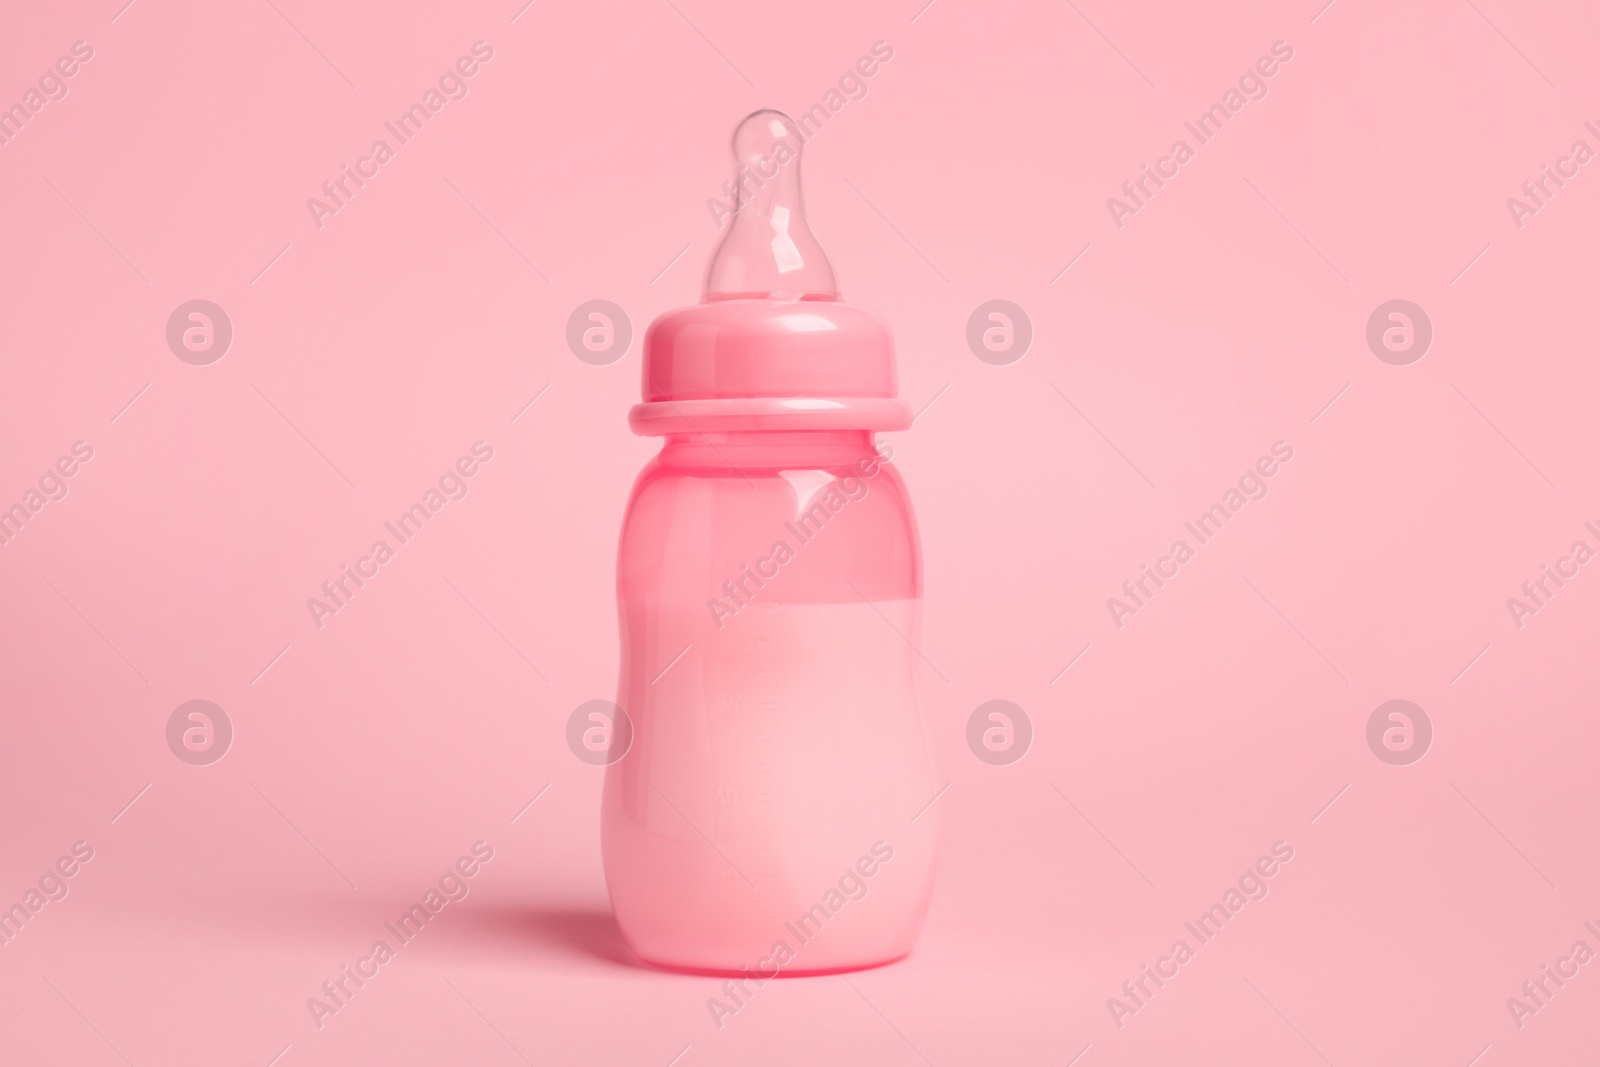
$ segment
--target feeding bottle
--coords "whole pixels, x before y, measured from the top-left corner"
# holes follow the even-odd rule
[[[603,864],[616,920],[629,945],[645,962],[674,969],[766,977],[845,970],[887,963],[910,951],[931,901],[936,846],[935,780],[914,685],[922,579],[919,543],[906,488],[873,433],[908,428],[911,412],[897,397],[892,337],[875,316],[839,301],[833,270],[806,221],[801,198],[799,130],[789,117],[769,109],[748,116],[734,133],[736,210],[708,265],[701,304],[664,313],[649,326],[643,353],[643,401],[629,413],[634,433],[664,437],[663,448],[636,479],[623,522],[618,565],[621,659],[618,703],[632,723],[632,747],[606,770],[602,810]]]

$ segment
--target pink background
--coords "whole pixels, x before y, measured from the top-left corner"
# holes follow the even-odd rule
[[[9,507],[78,439],[95,455],[1,552],[0,904],[15,901],[78,839],[96,855],[0,954],[0,1061],[23,1064],[494,1064],[973,1063],[1578,1064],[1600,1044],[1600,963],[1591,962],[1519,1029],[1505,1002],[1600,922],[1595,635],[1600,579],[1591,563],[1519,630],[1504,602],[1600,520],[1593,319],[1600,163],[1591,162],[1519,230],[1505,201],[1600,123],[1600,12],[1577,0],[1186,4],[905,2],[784,7],[703,0],[314,4],[308,1],[9,3],[0,19],[0,103],[10,103],[80,39],[95,55],[0,153],[4,254],[0,259],[0,501]],[[925,712],[941,780],[944,853],[935,905],[916,953],[882,971],[771,984],[719,1032],[704,1003],[721,983],[635,967],[610,920],[597,846],[600,771],[572,757],[562,733],[574,706],[615,692],[614,540],[631,479],[656,446],[627,432],[644,326],[660,311],[696,300],[732,125],[756,106],[803,111],[880,39],[896,53],[807,148],[807,207],[849,299],[878,311],[897,333],[902,394],[922,415],[891,443],[919,510],[927,569]],[[319,1031],[304,1003],[478,839],[496,850],[471,888]],[[316,629],[304,604],[480,438],[495,459],[335,617]],[[1105,603],[1279,439],[1295,457],[1136,617],[1114,627]],[[320,231],[304,204],[479,39],[494,59]],[[1279,39],[1295,57],[1142,211],[1115,227],[1105,204]],[[1295,859],[1120,1030],[1106,1004],[1279,839]],[[967,716],[993,697],[1017,701],[1037,732],[1025,760],[995,768],[966,749]],[[625,307],[636,339],[620,362],[589,366],[566,348],[566,317],[591,298]],[[1395,297],[1425,308],[1436,336],[1420,362],[1392,367],[1366,347],[1368,315]],[[220,362],[189,366],[166,347],[168,315],[195,297],[224,307],[236,336]],[[236,729],[227,757],[202,768],[175,759],[163,732],[175,707],[214,700]],[[972,309],[998,297],[1026,309],[1035,338],[1020,362],[989,366],[963,340]],[[1436,734],[1420,763],[1387,766],[1365,742],[1372,709],[1400,697],[1423,707]]]

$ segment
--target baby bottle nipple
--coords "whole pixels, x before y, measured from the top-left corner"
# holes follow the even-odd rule
[[[806,223],[802,199],[799,159],[804,145],[797,126],[786,114],[770,109],[751,113],[735,130],[732,146],[737,168],[730,184],[735,211],[727,232],[709,261],[704,288],[704,299],[833,300],[838,296],[832,265]]]

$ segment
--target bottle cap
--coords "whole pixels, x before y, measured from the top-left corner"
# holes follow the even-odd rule
[[[888,329],[868,311],[840,302],[833,268],[805,220],[799,163],[804,141],[798,126],[780,111],[762,110],[745,117],[732,138],[736,169],[731,184],[733,216],[707,267],[701,304],[659,315],[646,332],[643,359],[643,401],[629,413],[634,432],[649,435],[748,430],[903,429],[910,425],[910,409],[897,398],[893,345]]]

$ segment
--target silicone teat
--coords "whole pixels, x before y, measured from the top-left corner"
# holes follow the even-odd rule
[[[797,126],[786,114],[773,110],[760,110],[746,117],[735,130],[732,145],[736,163],[734,179],[724,187],[731,193],[735,211],[727,231],[708,263],[704,292],[705,300],[741,299],[830,300],[838,297],[832,265],[806,222],[801,194],[800,159],[803,143]]]

